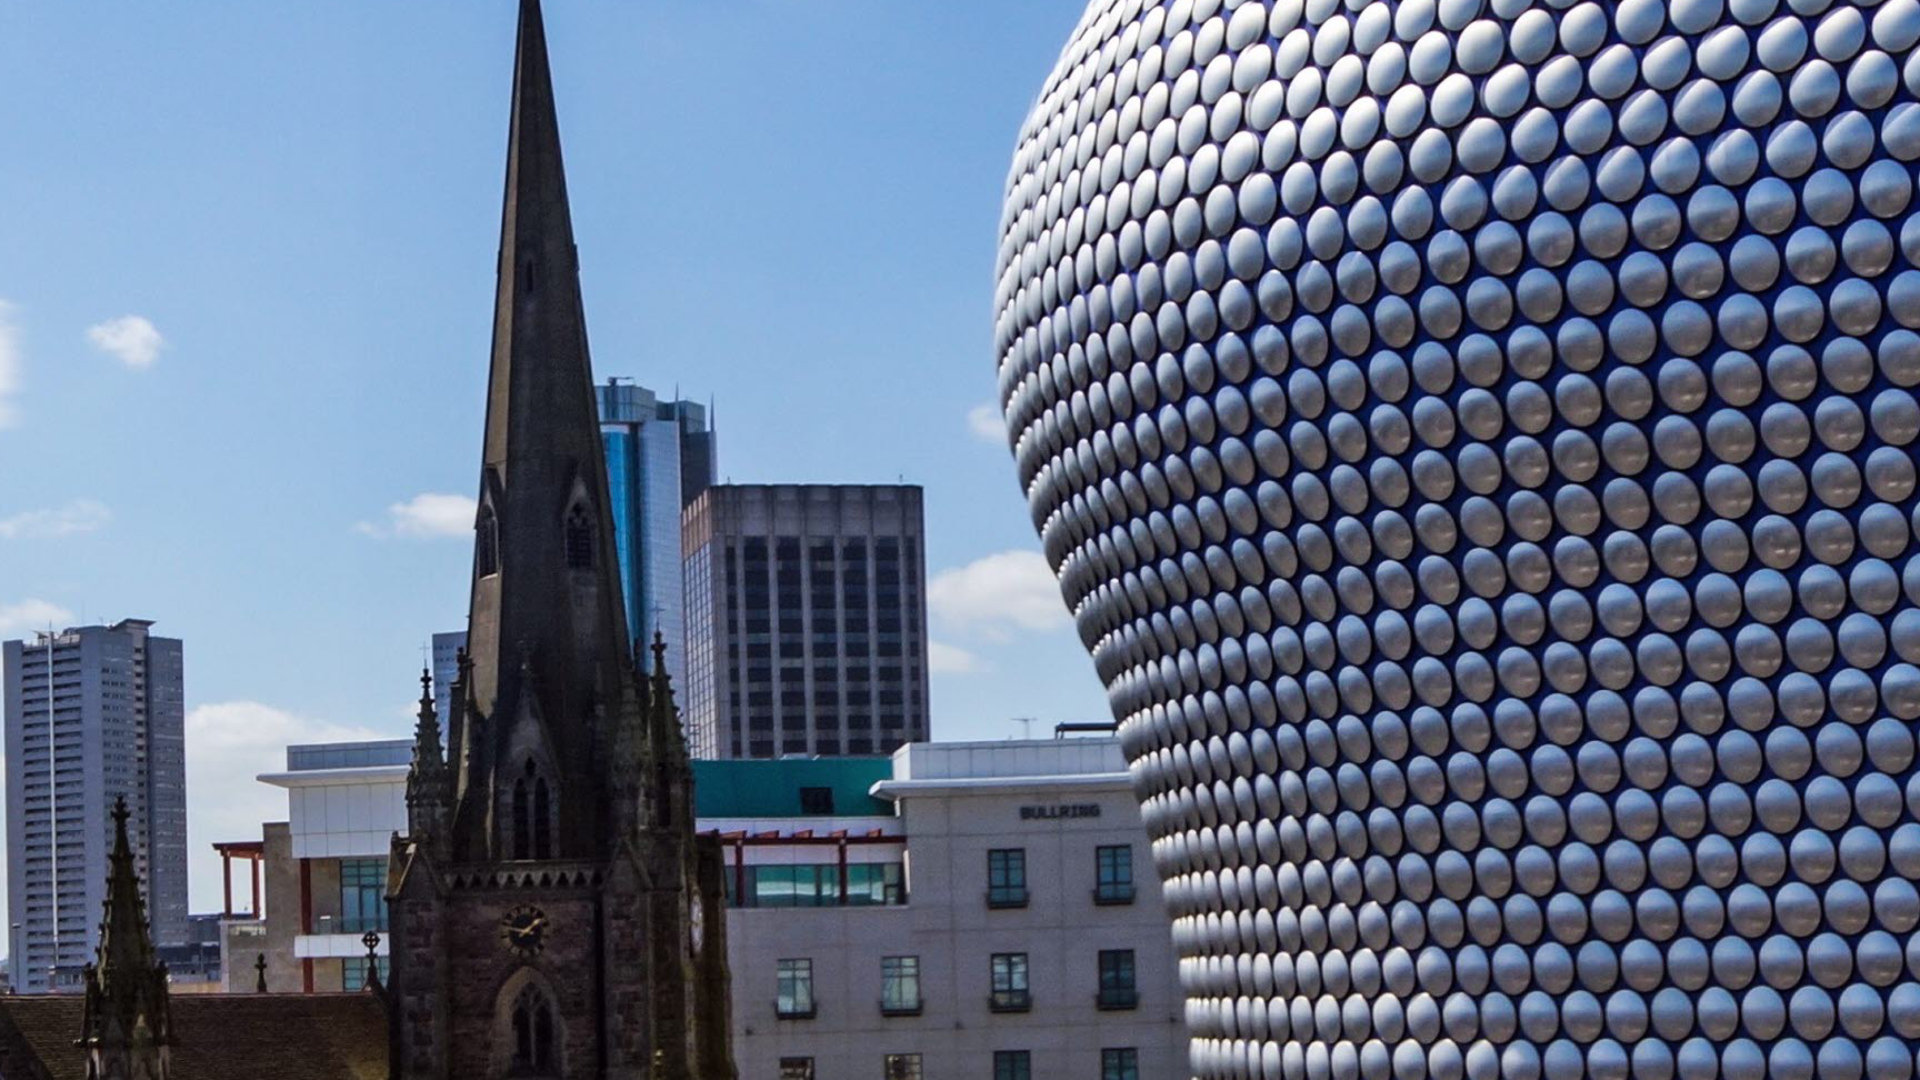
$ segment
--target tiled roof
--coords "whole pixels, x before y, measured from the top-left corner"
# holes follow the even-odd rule
[[[170,1008],[176,1043],[170,1054],[173,1080],[386,1080],[388,1065],[387,1019],[382,1004],[370,993],[347,994],[227,994],[172,996]],[[0,1074],[12,1080],[85,1080],[84,1056],[74,1043],[81,1031],[83,999],[76,995],[0,997]]]

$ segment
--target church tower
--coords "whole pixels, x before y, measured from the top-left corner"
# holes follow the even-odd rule
[[[472,572],[468,641],[446,715],[446,747],[430,695],[423,696],[407,793],[409,833],[395,840],[389,880],[393,1075],[401,1080],[586,1080],[734,1080],[728,1040],[723,881],[718,843],[694,836],[690,767],[658,640],[647,659],[629,654],[554,100],[539,0],[521,0],[492,349]]]

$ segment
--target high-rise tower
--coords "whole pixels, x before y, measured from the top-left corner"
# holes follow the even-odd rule
[[[520,11],[491,369],[472,575],[468,644],[452,693],[444,757],[438,711],[424,694],[408,791],[409,836],[396,840],[390,886],[396,1078],[460,1077],[733,1078],[727,1047],[727,986],[720,849],[693,837],[690,770],[659,643],[644,673],[628,643],[540,4],[523,0]]]
[[[186,940],[187,892],[182,641],[151,635],[149,620],[129,619],[115,623],[51,631],[0,646],[0,669],[4,669],[5,763],[9,882],[9,953],[14,959],[14,987],[26,992],[80,990],[82,969],[97,945],[97,918],[108,877],[112,830],[109,813],[117,797],[126,799],[135,861],[151,888],[152,937],[163,946]]]
[[[688,670],[683,693],[694,756],[704,758],[890,754],[903,744],[929,739],[924,551],[923,492],[912,485],[713,485],[692,502],[685,516]]]

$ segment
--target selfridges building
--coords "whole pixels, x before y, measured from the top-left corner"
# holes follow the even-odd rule
[[[1398,0],[1095,0],[1075,30],[1021,134],[1001,226],[995,313],[1001,400],[1033,518],[1120,723],[1176,923],[1196,1076],[1326,1079],[1911,1078],[1920,1037],[1920,784],[1914,769],[1920,700],[1920,570],[1914,453],[1920,430],[1920,217],[1914,202],[1920,147],[1920,0]]]

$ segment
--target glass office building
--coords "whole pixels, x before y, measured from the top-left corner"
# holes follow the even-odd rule
[[[708,407],[682,400],[662,400],[652,390],[612,378],[597,389],[623,602],[632,639],[650,638],[657,629],[668,642],[667,664],[676,685],[685,685],[686,649],[681,537],[681,510],[715,481],[714,432],[709,428]]]

